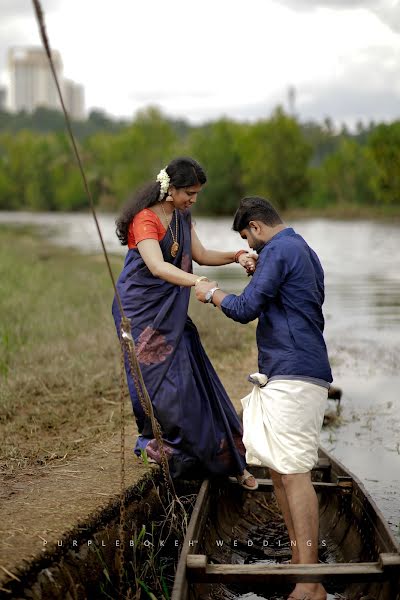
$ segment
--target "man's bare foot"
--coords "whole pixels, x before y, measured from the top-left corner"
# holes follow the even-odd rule
[[[300,564],[299,557],[297,556],[292,555],[291,559],[283,561],[283,564]]]
[[[287,600],[327,600],[327,593],[325,589],[322,584],[318,584],[299,583],[295,587],[289,596]]]

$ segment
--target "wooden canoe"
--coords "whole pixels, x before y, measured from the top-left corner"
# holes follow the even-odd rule
[[[296,582],[323,582],[328,592],[328,598],[348,600],[400,600],[400,548],[379,510],[359,480],[327,452],[320,449],[318,466],[313,470],[314,486],[318,495],[320,510],[320,531],[319,564],[299,566],[285,563],[290,557],[289,540],[274,499],[268,469],[257,467],[251,469],[260,484],[257,492],[247,492],[232,480],[204,480],[201,486],[186,534],[176,572],[171,600],[216,599],[240,599],[253,600],[264,598],[279,600],[286,598]]]

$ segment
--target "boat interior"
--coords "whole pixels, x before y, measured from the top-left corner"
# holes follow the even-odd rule
[[[329,600],[400,600],[400,558],[399,549],[381,515],[359,481],[350,475],[342,466],[321,450],[318,464],[311,475],[318,496],[320,513],[319,565],[290,565],[291,554],[290,541],[274,495],[268,469],[259,467],[250,468],[260,484],[257,491],[249,492],[240,487],[234,479],[204,481],[200,490],[189,527],[177,572],[172,600],[182,598],[201,599],[285,600],[297,581],[321,581],[327,590]]]

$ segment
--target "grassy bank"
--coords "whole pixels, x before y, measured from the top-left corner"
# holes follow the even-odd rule
[[[84,255],[50,245],[28,228],[0,227],[0,309],[2,317],[0,327],[0,408],[1,470],[10,474],[26,466],[45,463],[68,454],[69,457],[86,452],[98,438],[110,435],[119,429],[119,347],[110,310],[113,294],[102,257]],[[231,379],[234,371],[236,381],[238,367],[253,349],[253,330],[229,321],[213,308],[192,301],[190,312],[198,327],[204,343],[230,394],[238,398],[247,387],[243,376],[238,387]],[[122,258],[112,258],[113,268],[116,276],[122,265]]]

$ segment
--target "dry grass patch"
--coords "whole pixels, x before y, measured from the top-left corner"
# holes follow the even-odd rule
[[[1,228],[0,233],[0,310],[3,317],[0,327],[1,348],[0,353],[0,406],[1,468],[9,474],[22,465],[38,463],[76,451],[80,451],[103,435],[108,435],[117,427],[119,350],[110,310],[112,292],[104,267],[95,257],[83,255],[51,246],[25,229]]]

